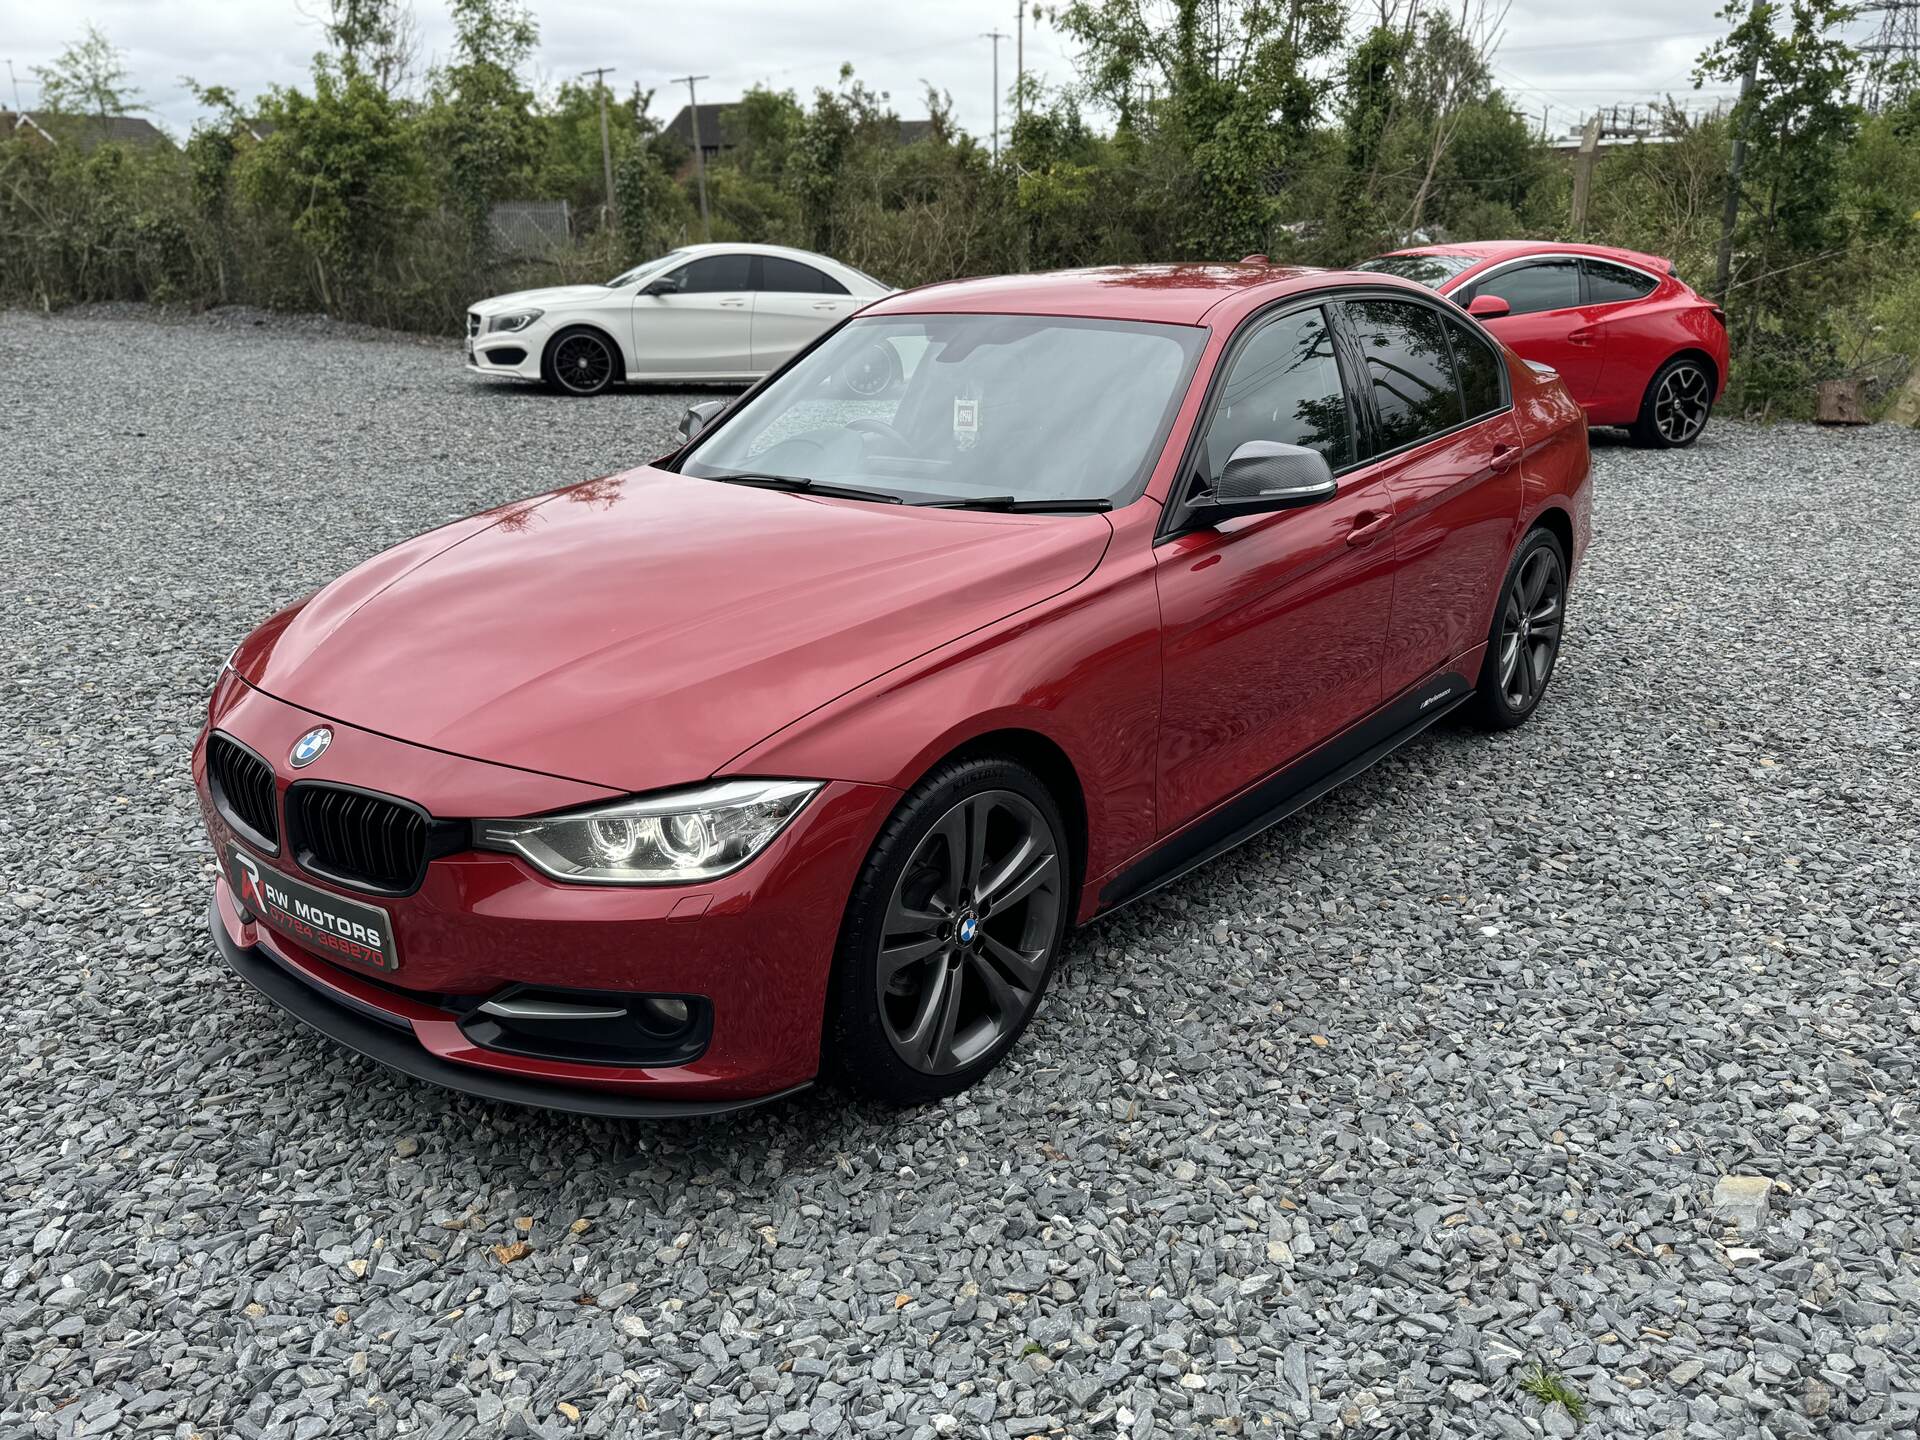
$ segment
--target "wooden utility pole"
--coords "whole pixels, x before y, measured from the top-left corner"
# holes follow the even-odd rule
[[[998,84],[998,48],[1001,41],[1009,37],[997,31],[982,32],[982,38],[989,38],[993,46],[992,78],[993,90],[993,134],[992,149],[993,157],[997,162],[999,151],[999,114],[1000,94]]]
[[[1026,0],[1017,0],[1016,21],[1016,126],[1024,116],[1024,11]]]
[[[1747,145],[1746,138],[1747,114],[1745,105],[1757,80],[1759,57],[1756,50],[1742,79],[1736,111],[1737,119],[1729,166],[1726,195],[1724,201],[1712,296],[1716,303],[1724,305],[1730,285],[1732,253],[1741,193],[1741,180],[1745,162]]]
[[[604,223],[610,227],[613,220],[615,199],[610,150],[610,139],[604,76],[615,68],[602,66],[582,73],[582,78],[590,74],[595,78],[599,112],[600,135],[602,144],[605,191],[605,206]]]
[[[697,100],[696,81],[711,78],[705,75],[678,77],[669,83],[686,83],[689,88],[689,113],[698,182],[698,188],[704,240],[711,243],[711,232],[707,190],[704,171],[704,157]]]
[[[1602,126],[1602,116],[1597,112],[1583,127],[1580,144],[1575,160],[1571,206],[1570,229],[1577,240],[1585,235],[1592,178]]]

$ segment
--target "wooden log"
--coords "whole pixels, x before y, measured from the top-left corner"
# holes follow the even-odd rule
[[[1817,389],[1816,419],[1818,423],[1834,425],[1855,425],[1869,423],[1865,408],[1864,381],[1857,379],[1843,379],[1819,382]]]

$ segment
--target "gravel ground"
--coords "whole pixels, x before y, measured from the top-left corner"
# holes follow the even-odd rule
[[[1242,851],[1074,940],[1042,1015],[1003,1070],[961,1100],[901,1116],[822,1092],[723,1124],[607,1124],[478,1104],[392,1076],[304,1034],[224,973],[201,933],[211,865],[187,782],[187,751],[219,658],[254,620],[382,546],[474,508],[630,463],[664,448],[684,397],[653,392],[575,403],[470,379],[452,353],[311,324],[0,314],[0,622],[0,926],[9,1122],[0,1140],[0,1435],[368,1435],[1561,1435],[1576,1422],[1521,1386],[1536,1364],[1586,1398],[1589,1436],[1911,1436],[1920,1407],[1915,691],[1920,691],[1920,434],[1715,425],[1691,454],[1597,449],[1598,534],[1553,695],[1532,725],[1495,739],[1444,728]]]

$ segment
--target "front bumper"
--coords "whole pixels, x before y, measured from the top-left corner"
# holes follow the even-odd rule
[[[784,1098],[808,1087],[809,1081],[767,1095],[736,1100],[662,1101],[625,1092],[585,1089],[503,1071],[473,1068],[434,1048],[449,1028],[460,1033],[450,1017],[420,1005],[403,1008],[424,1013],[396,1028],[396,1008],[390,999],[377,1004],[354,1003],[350,988],[327,984],[259,940],[255,927],[239,921],[223,880],[209,906],[209,926],[216,948],[228,967],[271,1001],[320,1034],[399,1073],[480,1098],[552,1110],[614,1118],[663,1119],[719,1116]],[[255,933],[254,943],[242,944],[234,931]]]
[[[241,914],[223,868],[212,899],[215,942],[229,966],[310,1026],[403,1072],[476,1094],[591,1113],[636,1115],[713,1113],[801,1088],[817,1074],[824,1004],[842,915],[858,866],[897,795],[883,787],[830,783],[760,856],[735,874],[697,886],[581,887],[552,881],[515,856],[470,850],[433,859],[418,890],[405,896],[367,894],[304,870],[288,854],[267,855],[227,823],[208,790],[204,731],[194,750],[193,776],[216,853],[237,844],[269,871],[387,911],[399,969],[377,973],[313,950]],[[277,805],[296,775],[402,796],[444,819],[543,813],[606,796],[592,787],[426,750],[333,721],[334,742],[319,761],[296,773],[285,762],[294,740],[323,717],[265,695],[228,676],[215,696],[212,724],[273,762]],[[492,1049],[469,1034],[472,1002],[518,988],[697,996],[711,1011],[711,1030],[698,1054],[677,1064],[619,1065]]]
[[[525,329],[517,332],[487,333],[484,327],[488,322],[484,316],[480,318],[480,329],[475,332],[469,319],[469,332],[463,343],[463,357],[467,369],[476,374],[536,381],[541,379],[541,355],[555,327],[552,320],[544,316]]]

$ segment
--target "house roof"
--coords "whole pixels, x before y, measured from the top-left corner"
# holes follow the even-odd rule
[[[130,116],[83,116],[57,115],[44,112],[0,112],[0,132],[10,136],[18,130],[30,129],[53,143],[69,143],[84,151],[90,151],[100,144],[110,142],[146,148],[166,143],[168,136],[145,118]]]

